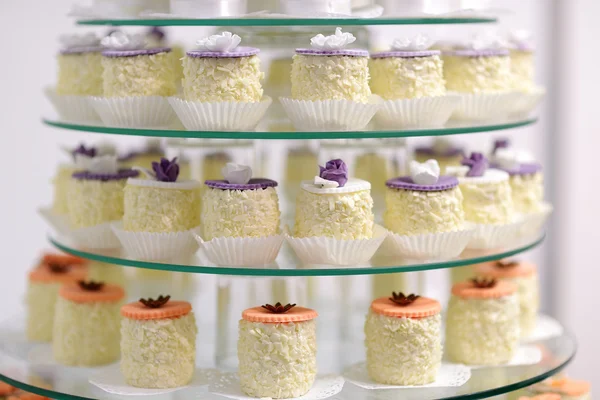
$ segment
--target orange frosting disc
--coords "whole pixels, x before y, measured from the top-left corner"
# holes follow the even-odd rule
[[[537,272],[537,268],[535,264],[521,261],[517,262],[515,266],[499,267],[497,261],[483,263],[475,265],[475,271],[477,275],[482,277],[502,279],[503,278],[509,278],[524,277],[533,275]]]
[[[51,253],[45,253],[42,259],[42,264],[48,264],[73,265],[85,265],[88,263],[85,259],[75,256],[67,254]]]
[[[242,318],[247,321],[251,322],[270,323],[281,323],[300,322],[312,320],[318,316],[318,313],[312,309],[297,306],[284,313],[277,314],[265,309],[261,307],[255,307],[247,309],[242,312]]]
[[[519,398],[519,400],[559,400],[561,399],[560,395],[551,393],[546,393],[548,394],[543,394],[534,396],[532,397],[528,397],[524,396]]]
[[[16,388],[2,381],[0,381],[0,396],[5,396],[14,392],[17,390]]]
[[[27,392],[21,392],[19,393],[11,396],[6,400],[50,400],[47,397]]]
[[[389,299],[389,297],[382,297],[375,300],[371,304],[371,310],[378,314],[391,317],[404,318],[412,318],[416,319],[428,317],[436,315],[441,312],[441,305],[437,300],[424,297],[420,297],[410,304],[405,306],[398,305]]]
[[[80,265],[72,265],[66,272],[53,272],[46,264],[42,264],[29,272],[29,280],[32,282],[59,283],[68,283],[83,280],[87,277],[87,267]]]
[[[125,293],[122,287],[115,285],[111,285],[107,284],[103,285],[101,289],[96,291],[90,291],[82,289],[77,283],[73,284],[68,284],[63,286],[59,291],[59,296],[68,300],[78,303],[114,302],[116,302],[124,298]]]
[[[452,294],[462,298],[477,298],[481,299],[492,298],[500,298],[514,294],[517,290],[517,286],[511,282],[505,281],[497,281],[494,287],[486,288],[478,288],[470,281],[462,282],[455,284],[452,288]]]
[[[164,305],[158,308],[150,308],[144,305],[140,302],[135,302],[124,305],[121,309],[121,315],[127,318],[137,320],[154,320],[171,318],[175,318],[187,315],[192,309],[191,303],[184,301],[173,301],[171,300]]]
[[[555,379],[550,379],[547,384],[554,390],[558,391],[562,394],[573,397],[581,396],[590,392],[591,386],[589,382],[585,381],[580,381],[574,380],[567,378],[559,378]]]

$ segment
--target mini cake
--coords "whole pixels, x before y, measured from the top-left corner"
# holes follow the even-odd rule
[[[207,187],[202,198],[202,219],[203,239],[207,241],[220,237],[255,237],[265,237],[280,234],[280,212],[277,193],[275,188],[278,184],[273,180],[261,178],[251,179],[252,171],[249,167],[232,163],[228,163],[222,171],[225,180],[208,180],[204,183]]]
[[[530,33],[526,31],[516,31],[511,33],[509,40],[511,64],[512,84],[513,89],[525,92],[531,91],[535,86],[535,71],[534,48],[530,40]]]
[[[103,97],[126,97],[159,96],[166,97],[174,95],[177,91],[175,70],[170,47],[146,49],[144,36],[138,35],[128,36],[119,30],[102,40],[102,44],[110,49],[102,52],[103,80]]]
[[[455,145],[450,140],[439,137],[434,139],[433,143],[429,146],[419,146],[415,148],[414,153],[415,160],[421,163],[423,163],[430,159],[435,159],[438,163],[442,172],[444,172],[448,166],[460,166],[465,153],[464,149]]]
[[[446,173],[457,177],[463,197],[463,205],[466,221],[478,224],[506,224],[512,222],[514,215],[514,211],[511,188],[509,182],[509,174],[504,171],[488,168],[487,159],[480,153],[472,153],[470,158],[463,160],[461,167],[448,167]]]
[[[369,376],[377,383],[395,385],[422,385],[434,382],[442,361],[441,322],[441,305],[437,300],[417,296],[413,294],[406,296],[402,293],[393,293],[393,297],[382,297],[373,301],[366,319],[364,330],[366,335],[365,344],[367,351],[367,359],[366,363]]]
[[[449,232],[462,230],[465,217],[463,209],[463,198],[457,178],[450,176],[440,176],[440,169],[436,160],[430,160],[422,164],[415,161],[410,163],[411,175],[387,180],[386,203],[386,209],[384,215],[384,223],[386,228],[399,235],[414,235]]]
[[[260,82],[265,75],[260,69],[259,49],[248,47],[238,47],[241,41],[240,36],[227,32],[217,35],[213,35],[197,42],[199,49],[187,52],[183,60],[184,75],[183,82],[183,96],[185,100],[196,102],[259,102],[263,96],[263,90]]]
[[[294,236],[298,238],[320,236],[349,240],[356,239],[369,239],[373,237],[374,216],[372,211],[373,205],[373,200],[370,193],[371,186],[369,182],[358,179],[348,179],[348,167],[341,159],[335,159],[327,162],[325,167],[320,167],[320,174],[312,181],[303,181],[296,202],[296,211],[294,231]]]
[[[190,303],[182,301],[170,301],[170,296],[159,296],[158,299],[140,299],[140,301],[124,305],[121,310],[122,319],[121,326],[121,370],[128,384],[135,387],[148,388],[172,388],[186,385],[191,382],[195,369],[196,342],[197,330],[194,314]]]
[[[428,38],[419,35],[414,39],[399,39],[395,40],[390,51],[372,54],[369,68],[371,76],[371,91],[387,100],[407,99],[442,96],[446,95],[446,89],[443,74],[443,64],[440,50],[428,50],[432,43]]]
[[[100,96],[103,92],[103,80],[102,76],[103,72],[100,41],[95,34],[90,33],[83,35],[65,35],[60,38],[63,47],[58,56],[58,76],[56,88],[56,94],[61,95],[92,96]]]
[[[251,397],[280,399],[295,398],[305,395],[311,388],[315,380],[317,370],[316,351],[316,311],[291,304],[283,305],[278,303],[273,306],[269,304],[244,310],[239,325],[239,334],[237,350],[239,362],[238,372],[242,391]]]
[[[532,333],[535,327],[539,308],[539,286],[537,268],[535,264],[525,262],[493,261],[486,263],[480,264],[475,267],[475,272],[477,276],[486,279],[494,279],[505,280],[514,283],[517,287],[517,295],[519,299],[520,312],[520,316],[519,320],[520,324],[521,337],[527,337]]]
[[[165,156],[165,152],[160,139],[147,139],[144,147],[140,149],[136,149],[131,151],[125,155],[118,158],[118,160],[121,166],[125,168],[133,168],[134,166],[146,168],[151,168],[153,162]]]
[[[537,394],[540,393],[558,395],[563,400],[590,400],[591,396],[591,386],[589,382],[580,380],[575,380],[565,377],[553,377],[544,381],[529,388],[530,391]]]
[[[56,361],[64,365],[83,366],[92,366],[108,364],[112,363],[119,359],[120,351],[119,343],[120,339],[120,317],[119,312],[125,293],[121,287],[93,281],[80,281],[76,284],[67,284],[60,289],[56,307],[53,331],[53,354]]]
[[[36,268],[29,272],[26,298],[27,310],[27,338],[32,341],[45,342],[51,342],[56,303],[60,287],[64,284],[77,282],[86,278],[87,272],[85,260],[68,255],[46,254],[41,262]]]
[[[509,362],[515,353],[519,343],[520,334],[519,325],[519,303],[516,292],[517,288],[515,284],[505,281],[472,279],[474,280],[455,284],[452,289],[452,294],[449,304],[447,314],[445,343],[446,353],[450,361],[470,365],[499,365]]]
[[[79,171],[74,173],[68,187],[68,214],[71,227],[76,228],[86,228],[123,219],[124,209],[124,189],[127,179],[137,177],[140,172],[129,169],[118,169],[116,156],[109,155],[93,157],[77,154],[76,161]]]
[[[192,180],[186,181],[177,181],[179,173],[179,166],[176,158],[170,161],[163,158],[158,162],[152,162],[153,172],[143,168],[139,168],[146,175],[146,179],[132,178],[128,179],[124,191],[124,204],[123,227],[125,231],[142,232],[180,232],[187,231],[200,225],[200,183]]]
[[[342,33],[341,28],[336,28],[335,35],[325,37],[321,33],[311,39],[311,49],[296,49],[296,53],[293,58],[291,77],[291,90],[292,98],[298,100],[318,101],[327,100],[348,100],[361,103],[367,103],[371,94],[369,83],[368,54],[367,50],[351,49],[344,49],[346,45],[353,43],[357,39],[350,33]]]

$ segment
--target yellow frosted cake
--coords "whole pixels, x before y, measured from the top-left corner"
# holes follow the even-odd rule
[[[280,213],[278,197],[275,187],[279,184],[273,180],[261,178],[251,178],[252,170],[248,167],[232,163],[228,163],[223,169],[224,180],[209,180],[205,182],[206,188],[202,198],[202,221],[203,239],[207,241],[219,237],[265,237],[280,234]]]
[[[152,162],[152,171],[139,168],[148,176],[144,179],[134,178],[128,179],[124,191],[124,206],[123,227],[125,231],[142,232],[180,232],[187,231],[200,225],[200,183],[192,180],[186,181],[177,181],[179,173],[179,166],[176,158],[170,161],[162,157],[159,162]]]
[[[516,293],[517,287],[512,283],[505,281],[474,279],[470,281],[459,283],[453,286],[447,313],[445,346],[448,359],[452,362],[470,365],[499,365],[509,362],[517,350],[520,336],[519,319],[519,301]]]
[[[261,84],[264,74],[260,69],[259,49],[248,47],[238,47],[241,41],[240,36],[227,32],[210,36],[197,42],[198,50],[188,51],[183,61],[184,72],[183,85],[183,95],[185,100],[197,102],[259,102],[263,96],[263,90]]]
[[[186,385],[192,381],[195,370],[196,342],[197,330],[195,317],[190,303],[183,301],[170,301],[170,296],[159,296],[158,299],[141,299],[137,302],[124,305],[121,309],[121,370],[128,384],[135,387],[146,388],[172,388]]]
[[[446,173],[457,177],[463,197],[463,206],[466,221],[478,224],[506,224],[512,222],[514,215],[514,209],[508,173],[497,169],[490,169],[486,158],[480,153],[472,153],[471,158],[463,160],[463,166],[457,167],[448,167]]]
[[[509,51],[505,49],[488,49],[482,50],[464,49],[445,52],[443,55],[444,69],[444,78],[446,81],[446,87],[449,91],[471,93],[483,93],[509,91],[512,87],[511,60],[509,56]]]
[[[414,149],[414,159],[419,162],[423,163],[430,159],[434,159],[439,163],[440,171],[444,172],[448,166],[460,166],[465,153],[463,148],[455,145],[452,141],[442,137],[438,137],[433,140],[432,145],[425,145],[419,146]]]
[[[295,398],[305,395],[311,388],[316,377],[317,368],[316,351],[316,321],[317,313],[312,309],[297,307],[293,304],[282,305],[278,303],[274,305],[266,305],[245,310],[239,323],[239,335],[237,349],[239,363],[238,372],[242,391],[250,397],[281,399]]]
[[[291,90],[292,98],[298,100],[318,101],[327,100],[349,100],[361,103],[367,103],[371,94],[369,84],[368,51],[356,49],[344,49],[346,45],[353,43],[357,39],[350,33],[342,33],[341,28],[337,28],[335,34],[327,37],[320,34],[311,39],[311,49],[296,49],[296,53],[293,57],[291,77]]]
[[[366,365],[369,376],[377,383],[403,386],[422,385],[434,382],[441,364],[442,357],[441,324],[441,304],[433,299],[417,296],[413,294],[406,296],[402,293],[393,292],[392,296],[382,297],[373,301],[367,315],[364,328],[367,357]]]
[[[65,35],[60,37],[63,47],[58,56],[58,76],[56,88],[56,94],[61,95],[94,96],[100,96],[103,92],[103,81],[102,77],[103,71],[100,41],[95,34],[90,33],[83,35]]]
[[[120,355],[120,316],[119,312],[125,293],[121,287],[93,281],[80,281],[76,284],[70,284],[63,286],[60,290],[56,306],[52,346],[54,359],[60,364],[76,366],[93,366],[109,364],[118,360]]]
[[[435,233],[458,231],[463,229],[465,214],[463,210],[463,198],[457,178],[450,176],[440,176],[440,170],[436,160],[430,160],[422,164],[412,160],[410,165],[411,175],[387,180],[386,203],[386,209],[384,215],[384,221],[385,227],[396,234],[408,236]]]
[[[310,181],[303,181],[296,202],[296,211],[294,231],[294,236],[298,238],[320,236],[349,240],[356,239],[370,239],[373,235],[374,216],[372,211],[373,205],[373,200],[370,193],[371,186],[369,182],[353,178],[348,180],[348,168],[342,160],[336,159],[327,162],[325,167],[320,167],[320,174]]]
[[[103,45],[111,49],[102,52],[103,80],[103,96],[110,97],[172,96],[177,93],[176,74],[170,48],[163,48],[145,49],[145,39],[140,35],[134,35],[128,36],[118,30],[102,40]]]

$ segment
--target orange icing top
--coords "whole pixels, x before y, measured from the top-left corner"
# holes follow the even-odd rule
[[[14,387],[2,381],[0,381],[0,396],[5,396],[15,392],[17,389]]]
[[[261,307],[255,307],[247,309],[242,312],[242,318],[247,321],[251,322],[270,323],[281,323],[300,322],[312,320],[318,316],[318,313],[312,309],[297,306],[284,313],[277,314]]]
[[[424,297],[419,297],[411,304],[404,306],[395,303],[387,297],[382,297],[374,300],[371,304],[371,310],[378,314],[391,317],[404,318],[415,318],[415,319],[428,317],[436,315],[441,312],[441,305],[437,300]]]
[[[490,262],[482,263],[475,266],[476,275],[491,278],[511,278],[531,276],[537,273],[537,266],[532,263],[522,261],[516,262],[514,266],[498,266],[499,263],[503,263],[503,261],[492,261]]]
[[[59,296],[68,300],[78,303],[116,302],[124,298],[125,297],[125,293],[122,287],[115,285],[104,284],[99,290],[94,291],[84,290],[76,283],[70,283],[63,286],[59,291]]]
[[[72,265],[64,272],[54,272],[49,268],[47,264],[41,264],[29,272],[29,281],[33,282],[54,283],[67,283],[74,282],[85,279],[87,276],[87,268],[82,265]]]
[[[161,319],[176,318],[187,315],[191,312],[192,308],[191,303],[184,301],[170,301],[158,308],[151,308],[146,306],[140,302],[135,302],[124,305],[121,309],[121,315],[127,318],[137,320],[156,320]]]
[[[591,384],[586,381],[582,381],[574,380],[564,377],[559,378],[551,378],[547,380],[542,383],[540,389],[544,388],[549,390],[555,392],[569,396],[581,396],[590,392],[591,388]]]
[[[560,395],[553,393],[549,393],[545,394],[542,394],[531,397],[523,396],[518,399],[520,400],[559,400],[561,399]]]
[[[476,298],[480,299],[495,298],[500,298],[514,294],[517,290],[517,286],[511,282],[505,281],[497,281],[494,287],[486,288],[478,288],[470,281],[462,282],[455,284],[452,288],[452,294],[462,298]]]
[[[46,253],[43,255],[42,262],[44,264],[48,264],[52,263],[64,265],[85,265],[89,262],[82,258],[75,256],[67,254],[53,253]]]
[[[47,397],[27,392],[20,392],[15,394],[8,397],[7,400],[50,400]]]

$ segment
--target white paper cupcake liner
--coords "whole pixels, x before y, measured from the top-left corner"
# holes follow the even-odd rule
[[[390,232],[386,239],[386,244],[387,254],[392,254],[406,259],[415,260],[442,261],[452,259],[458,257],[466,247],[475,233],[475,227],[470,225],[461,231],[428,234],[424,234],[411,236],[395,234]]]
[[[128,256],[138,259],[149,261],[171,261],[188,257],[194,254],[198,246],[191,233],[191,230],[180,232],[157,233],[153,232],[133,232],[124,230],[122,222],[119,221],[112,224],[112,230],[117,237]]]
[[[373,381],[369,376],[365,362],[361,362],[350,367],[345,370],[343,375],[346,381],[362,388],[371,390],[384,389],[394,389],[413,388],[415,389],[424,388],[459,387],[465,384],[471,377],[471,372],[469,367],[459,364],[455,364],[444,362],[442,363],[434,382],[429,384],[414,386],[406,386],[382,384]]]
[[[501,249],[518,243],[519,239],[519,233],[523,226],[524,221],[522,218],[518,218],[517,220],[511,223],[494,225],[490,224],[474,224],[475,228],[475,231],[466,249],[486,250],[491,249]]]
[[[100,369],[89,378],[90,383],[108,393],[116,395],[131,396],[144,396],[165,394],[192,387],[197,387],[208,386],[213,381],[217,380],[220,375],[218,371],[214,369],[196,369],[193,380],[188,385],[174,388],[156,389],[150,389],[134,387],[127,384],[118,364],[114,364]]]
[[[336,395],[342,391],[344,384],[344,377],[333,375],[327,375],[323,376],[318,376],[309,392],[302,396],[296,399],[303,400],[322,400]],[[209,385],[209,392],[235,400],[254,400],[255,398],[249,396],[242,392],[238,376],[233,373],[224,373],[216,380]]]
[[[564,328],[558,321],[551,317],[540,313],[537,317],[536,324],[534,329],[530,335],[526,337],[521,339],[521,342],[528,343],[546,340],[555,337],[561,336],[564,332]]]
[[[206,102],[208,103],[187,101],[177,97],[172,97],[168,99],[169,102],[176,114],[187,130],[194,131],[239,131],[254,130],[265,114],[272,102],[271,97],[265,96],[258,102]]]
[[[76,246],[88,249],[117,249],[121,247],[121,244],[119,240],[115,235],[111,227],[112,222],[109,222],[90,227],[75,229],[69,227],[65,233],[68,237]]]
[[[50,207],[46,207],[44,208],[39,208],[38,212],[44,219],[57,233],[61,234],[65,234],[69,231],[67,218],[66,215],[61,215],[54,213]]]
[[[542,359],[542,353],[541,349],[537,346],[533,345],[520,345],[511,359],[508,363],[501,365],[505,366],[533,365],[539,363]],[[491,368],[498,367],[497,365],[468,365],[472,369]]]
[[[534,239],[542,233],[544,225],[548,218],[551,214],[553,210],[553,206],[549,203],[542,203],[539,211],[534,213],[522,214],[521,217],[523,219],[523,223],[519,232],[519,236],[524,239]]]
[[[543,87],[535,87],[529,92],[519,92],[519,96],[511,108],[510,113],[511,117],[516,118],[524,118],[528,117],[541,102],[546,94],[546,89]]]
[[[62,121],[86,124],[100,123],[100,118],[90,102],[91,96],[63,95],[58,95],[54,88],[46,88],[45,93],[57,113]]]
[[[364,129],[381,106],[381,99],[377,96],[373,96],[367,104],[346,100],[306,101],[281,97],[280,101],[297,131],[355,131]]]
[[[270,264],[274,262],[284,241],[284,235],[275,235],[267,237],[257,238],[247,238],[225,237],[215,238],[209,241],[204,241],[196,229],[193,235],[196,239],[207,258],[216,265],[223,266],[260,266]]]
[[[383,101],[380,109],[375,116],[375,120],[381,129],[396,129],[438,127],[443,126],[448,120],[460,102],[460,96],[456,95],[446,95],[448,96],[430,97],[426,97],[413,99],[391,100]]]
[[[139,128],[167,128],[172,124],[176,116],[166,97],[154,96],[148,96],[146,97],[133,97],[115,98],[95,97],[89,100],[105,125],[112,127]]]
[[[348,266],[357,265],[363,265],[368,263],[387,236],[388,232],[382,226],[374,225],[373,239],[340,240],[328,237],[315,237],[297,238],[292,236],[286,235],[287,242],[289,243],[300,260],[305,264],[319,264]]]
[[[507,92],[503,93],[478,93],[474,94],[460,93],[451,93],[460,96],[460,100],[450,119],[456,120],[469,121],[488,121],[501,120],[507,117],[519,96],[519,92]]]

